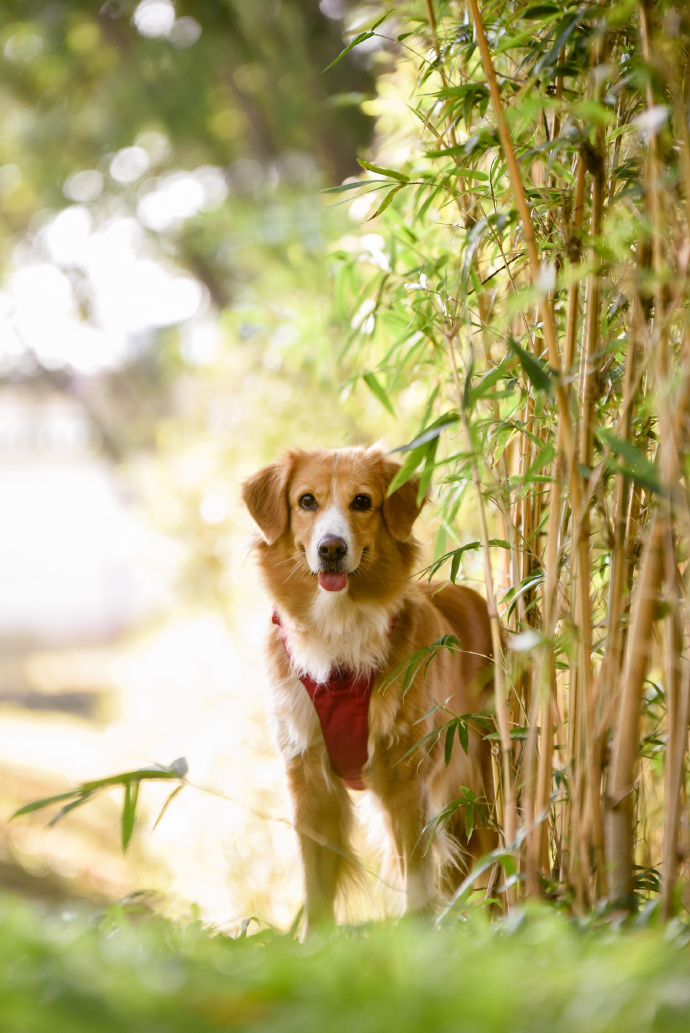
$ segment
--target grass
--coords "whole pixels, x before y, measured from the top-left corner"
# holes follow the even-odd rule
[[[542,907],[519,912],[508,922],[489,923],[477,914],[435,932],[425,924],[407,921],[340,930],[305,945],[268,930],[237,938],[223,936],[195,921],[183,926],[152,915],[119,908],[104,911],[49,911],[16,899],[0,900],[0,1027],[4,1033],[200,1033],[236,1029],[286,1033],[445,1030],[545,1033],[629,1033],[686,1031],[690,1025],[690,930],[677,922],[664,930],[649,924],[593,931]]]

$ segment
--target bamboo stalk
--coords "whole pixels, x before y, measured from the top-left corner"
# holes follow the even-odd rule
[[[521,174],[513,146],[493,65],[483,22],[477,0],[469,0],[478,45],[495,115],[502,148],[507,162],[511,187],[519,215],[533,283],[538,284],[541,269],[534,229],[522,181]],[[550,365],[557,375],[556,393],[563,426],[563,443],[570,466],[573,461],[575,449],[574,433],[569,408],[568,392],[560,377],[561,362],[552,307],[546,289],[540,292],[539,308]]]
[[[496,119],[502,148],[508,165],[510,184],[519,214],[532,280],[535,284],[539,282],[540,264],[533,225],[525,194],[520,171],[515,154],[489,49],[483,22],[477,0],[469,0],[478,45]],[[574,437],[569,408],[568,392],[560,377],[561,365],[552,306],[546,291],[540,292],[539,307],[550,364],[558,376],[556,388],[560,416],[562,440],[568,459],[568,465],[572,466],[574,459]],[[485,564],[490,575],[490,563],[489,550],[485,547]],[[531,886],[534,885],[535,878],[532,864]]]
[[[661,897],[662,917],[667,920],[672,917],[674,890],[678,867],[678,855],[677,851],[680,816],[680,796],[684,773],[685,752],[687,747],[689,687],[690,668],[686,662],[682,671],[683,623],[680,611],[680,600],[676,582],[677,569],[672,538],[669,533],[664,544],[664,563],[667,597],[671,602],[671,610],[666,622],[666,650],[667,743],[665,761],[665,801]]]
[[[575,507],[574,493],[573,534],[573,550],[576,557],[575,574],[577,586],[578,642],[578,678],[581,686],[578,695],[578,720],[582,729],[577,778],[583,777],[583,797],[587,795],[587,803],[592,822],[590,834],[597,860],[597,870],[600,892],[605,893],[605,873],[602,820],[600,802],[600,767],[596,754],[594,682],[592,664],[593,643],[590,586],[590,540],[591,528],[589,504],[583,504],[578,512]],[[587,281],[585,333],[580,365],[581,401],[580,434],[580,461],[583,467],[591,470],[593,446],[593,417],[595,397],[595,373],[593,365],[599,337],[600,315],[600,288],[597,270],[590,268]],[[603,132],[598,132],[598,165],[592,176],[591,240],[597,240],[601,232],[602,202],[604,180],[603,165]],[[579,861],[578,870],[583,873],[589,865],[583,856]],[[593,247],[590,252],[590,267],[597,260]],[[578,470],[572,469],[572,478],[579,477]],[[582,844],[587,841],[583,825]]]
[[[632,887],[632,815],[630,799],[631,785],[634,776],[641,697],[640,674],[644,675],[643,659],[638,653],[651,632],[654,598],[644,600],[644,592],[656,595],[663,572],[665,559],[667,591],[675,593],[675,585],[669,585],[672,562],[668,552],[671,548],[673,493],[679,472],[674,461],[679,452],[677,441],[682,430],[689,396],[687,378],[680,388],[673,418],[669,416],[669,358],[664,291],[663,215],[659,193],[660,160],[658,139],[652,119],[648,128],[647,200],[651,224],[652,262],[654,273],[654,318],[652,328],[652,342],[656,376],[659,383],[660,463],[666,495],[654,516],[643,561],[637,598],[642,600],[634,610],[632,628],[626,653],[626,665],[618,726],[615,734],[610,794],[611,799],[609,856],[613,867],[615,896],[629,898]],[[665,848],[665,867],[664,908],[669,909],[672,896],[674,871],[672,856],[676,823],[675,805],[669,796],[677,767],[675,742],[670,742],[667,757],[667,827],[672,843]],[[675,718],[679,705],[674,655],[679,653],[680,637],[677,628],[667,639],[667,668],[670,706]],[[644,59],[649,64],[651,52],[651,33],[650,10],[643,2],[639,7],[640,35]],[[651,84],[646,89],[647,112],[653,113],[654,99]]]
[[[651,219],[652,261],[654,272],[654,288],[655,308],[653,330],[658,346],[656,350],[658,372],[663,376],[667,376],[668,370],[666,350],[663,346],[663,337],[665,328],[662,271],[664,266],[663,253],[665,239],[659,189],[660,164],[658,135],[652,121],[647,131],[648,139],[648,157],[647,168],[648,190],[648,205]],[[643,0],[639,7],[640,31],[643,58],[647,64],[651,64],[651,48],[650,44],[651,20],[647,5]],[[652,114],[654,106],[654,96],[650,80],[646,88],[646,110]]]
[[[490,560],[489,534],[477,460],[473,454],[472,471],[477,497],[480,520],[480,535],[483,547],[485,583],[494,657],[494,666],[496,709],[502,756],[502,768],[501,795],[503,810],[503,834],[506,847],[510,848],[517,838],[517,813],[512,770],[512,744],[507,704],[507,692],[500,624]],[[457,394],[458,409],[462,414],[464,428],[469,443],[471,439],[466,416],[452,336],[448,334],[447,341],[450,361]],[[510,892],[507,896],[509,904],[513,896]]]
[[[672,417],[668,418],[668,398],[662,397],[659,410],[664,431],[662,435],[660,459],[665,495],[661,500],[648,530],[632,612],[630,634],[628,639],[619,717],[612,748],[612,761],[608,797],[609,803],[607,852],[612,872],[612,892],[614,899],[629,901],[632,893],[633,837],[632,795],[637,757],[643,686],[648,665],[653,623],[659,589],[664,572],[664,546],[672,537],[672,501],[679,475],[678,442],[685,429],[690,408],[690,370],[686,368],[678,392]],[[672,882],[666,890],[667,899],[672,895]],[[675,591],[675,575],[672,591]]]
[[[573,215],[569,237],[569,258],[571,263],[578,263],[581,257],[581,246],[580,235],[584,212],[584,199],[586,170],[584,161],[581,154],[578,159],[576,175],[576,183]],[[579,281],[575,280],[570,287],[568,312],[567,317],[564,364],[566,372],[572,367],[574,360],[579,310],[579,298],[580,288]]]
[[[612,759],[607,799],[609,805],[607,819],[607,857],[610,875],[610,891],[613,899],[630,906],[632,894],[633,858],[633,801],[634,775],[637,759],[640,715],[644,682],[648,666],[654,616],[662,573],[662,543],[666,528],[666,518],[657,512],[648,530],[642,560],[642,564],[632,608],[631,626],[623,678],[619,717],[612,747]]]
[[[559,447],[554,473],[551,491],[545,567],[544,598],[544,627],[545,647],[542,651],[540,685],[540,710],[539,753],[536,810],[537,818],[545,813],[549,804],[553,765],[553,716],[557,701],[556,669],[553,637],[555,633],[557,609],[559,546],[558,536],[564,472],[563,455]],[[539,862],[543,870],[547,868],[549,860],[547,826],[542,824],[538,833],[539,849]]]
[[[665,780],[665,803],[661,902],[663,919],[670,920],[674,911],[674,894],[678,873],[678,847],[681,813],[681,796],[684,791],[685,764],[688,745],[688,723],[690,719],[690,665],[682,654],[683,630],[688,628],[689,619],[686,600],[681,600],[677,580],[672,584],[671,577],[676,578],[677,570],[672,548],[666,547],[666,576],[667,590],[672,594],[673,610],[668,624],[667,645],[667,664],[670,693],[667,714],[667,746]],[[670,74],[674,99],[674,134],[680,142],[679,161],[683,185],[683,210],[686,238],[690,217],[690,135],[687,121],[688,77],[676,58],[670,64]],[[690,336],[686,322],[683,347],[685,365],[687,370]],[[673,455],[675,470],[671,469],[668,474],[677,476],[680,485],[678,451]],[[684,289],[687,296],[688,272],[686,268]],[[685,495],[685,515],[687,524],[688,499]]]
[[[630,504],[631,480],[623,473],[618,473],[616,477],[613,508],[613,538],[610,556],[609,588],[606,649],[600,673],[600,697],[601,703],[597,733],[598,747],[601,753],[610,723],[615,712],[618,698],[623,657],[624,638],[621,620],[624,614],[623,602],[627,571],[629,564],[626,554],[626,518]],[[631,439],[634,394],[636,389],[635,372],[638,347],[637,337],[642,321],[642,316],[639,295],[635,291],[632,302],[631,320],[624,379],[622,407],[617,426],[617,436],[626,442]]]

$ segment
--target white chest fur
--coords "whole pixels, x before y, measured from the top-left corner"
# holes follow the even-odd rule
[[[362,674],[384,666],[390,646],[390,633],[393,610],[378,604],[354,604],[345,593],[331,593],[321,590],[316,597],[307,623],[298,623],[282,612],[280,618],[285,644],[291,663],[291,674],[274,680],[272,696],[272,713],[274,729],[279,747],[285,757],[294,756],[321,740],[320,726],[315,708],[299,677],[310,676],[315,682],[326,682],[333,667],[345,666]]]
[[[286,644],[294,670],[301,676],[307,675],[319,682],[325,682],[334,666],[345,666],[360,674],[382,667],[388,655],[392,610],[375,603],[353,603],[346,592],[330,592],[318,590],[307,624],[297,623],[281,613],[281,622],[285,630]]]

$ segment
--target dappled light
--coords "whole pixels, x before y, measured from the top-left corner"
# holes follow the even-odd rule
[[[9,1033],[397,1028],[678,1033],[689,1026],[690,817],[688,813],[690,458],[690,17],[677,0],[608,0],[595,4],[484,0],[106,0],[8,0],[0,6],[0,1006]]]
[[[54,8],[52,22],[41,8],[4,11],[4,52],[10,68],[0,176],[7,248],[0,297],[0,476],[3,497],[0,602],[0,736],[3,773],[2,864],[30,895],[117,899],[142,887],[160,894],[161,906],[177,914],[194,904],[208,920],[233,929],[249,914],[289,927],[300,901],[283,784],[267,725],[262,640],[266,609],[245,544],[250,524],[239,513],[239,480],[291,432],[307,443],[315,414],[332,412],[337,384],[330,374],[316,391],[300,373],[296,350],[310,340],[314,359],[326,353],[327,314],[318,294],[328,283],[315,258],[327,235],[316,192],[325,178],[301,128],[305,107],[247,134],[262,67],[247,54],[236,61],[237,95],[210,68],[228,65],[217,51],[217,10],[186,12],[165,0],[145,0],[125,11],[106,5],[97,16],[77,4]],[[10,811],[31,797],[63,793],[82,781],[185,755],[191,783],[152,829],[165,801],[155,785],[142,787],[136,832],[124,858],[117,825],[122,791],[115,790],[45,832],[43,814],[7,825]],[[164,91],[150,94],[146,61],[162,59],[180,53],[203,77],[173,114]],[[317,402],[306,405],[284,382],[287,363]],[[228,16],[223,38],[239,52],[249,44]],[[352,416],[342,415],[326,433],[334,445],[342,432],[353,433]],[[297,6],[274,29],[303,31]],[[316,25],[327,47],[339,44],[338,26]],[[282,76],[294,75],[298,54],[277,57]],[[348,117],[335,108],[324,118],[350,132]],[[73,99],[68,120],[57,114],[65,88]],[[23,87],[46,99],[46,121]],[[315,256],[308,269],[299,266],[304,248]],[[368,72],[345,75],[363,86]],[[303,429],[289,430],[293,411]]]

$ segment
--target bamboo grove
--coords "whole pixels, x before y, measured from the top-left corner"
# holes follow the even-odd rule
[[[336,252],[338,300],[352,323],[344,354],[389,412],[404,404],[412,384],[421,401],[417,436],[402,449],[403,477],[421,476],[421,492],[432,486],[438,532],[430,574],[459,578],[481,570],[491,615],[496,666],[496,702],[493,731],[501,867],[489,888],[508,907],[525,896],[546,896],[581,913],[594,907],[626,910],[654,900],[666,918],[688,905],[687,739],[690,669],[687,658],[688,618],[690,335],[689,309],[690,213],[689,69],[690,11],[680,2],[526,3],[429,0],[380,9],[378,21],[351,38],[352,47],[376,35],[396,56],[389,72],[380,76],[379,137],[361,178],[333,190],[332,200],[369,204],[362,234],[379,235],[367,253]],[[407,104],[385,105],[393,95]],[[468,541],[467,525],[480,531]]]

